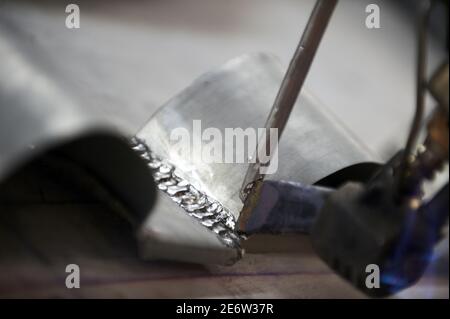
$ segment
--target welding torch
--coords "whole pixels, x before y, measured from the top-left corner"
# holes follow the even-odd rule
[[[408,287],[419,280],[429,263],[435,245],[441,237],[442,229],[448,221],[449,203],[448,183],[428,203],[422,200],[422,183],[429,180],[448,162],[448,61],[441,66],[429,82],[425,82],[426,38],[431,6],[426,0],[419,22],[416,112],[406,147],[378,169],[367,183],[349,181],[333,189],[316,185],[305,185],[295,181],[282,181],[266,180],[260,172],[261,164],[258,159],[258,149],[255,155],[257,161],[249,166],[240,193],[244,205],[238,222],[240,231],[247,235],[259,233],[309,233],[314,250],[333,270],[369,296],[380,297],[388,296]],[[266,123],[266,128],[276,128],[280,137],[305,80],[314,57],[337,2],[330,0],[318,0],[315,5],[299,44],[290,63]],[[421,152],[414,154],[413,149],[422,120],[424,97],[426,89],[431,92],[438,104],[427,126],[427,135]],[[380,283],[374,286],[367,285],[367,269],[368,265],[376,265],[380,271]],[[260,143],[269,143],[267,139]]]

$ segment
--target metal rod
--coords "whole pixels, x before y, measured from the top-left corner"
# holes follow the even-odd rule
[[[242,201],[245,201],[249,193],[253,188],[255,182],[264,178],[260,171],[261,165],[259,153],[261,151],[259,145],[265,143],[264,151],[270,150],[270,142],[271,136],[269,133],[271,128],[278,129],[278,141],[280,139],[294,105],[300,92],[314,58],[316,52],[338,0],[318,0],[316,3],[302,36],[299,44],[290,63],[266,123],[266,133],[263,139],[259,144],[255,153],[255,162],[250,164],[242,185],[240,195]],[[264,163],[264,165],[269,165],[269,163]]]
[[[417,55],[416,86],[416,108],[412,124],[403,155],[400,174],[398,184],[398,192],[401,193],[404,181],[409,170],[411,162],[411,157],[418,138],[424,114],[425,97],[425,93],[427,85],[426,80],[427,50],[427,29],[429,22],[432,5],[432,2],[427,0],[423,2],[420,9],[417,33],[417,44],[418,48]]]

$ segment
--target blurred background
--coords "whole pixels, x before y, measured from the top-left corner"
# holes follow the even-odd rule
[[[121,115],[121,122],[133,129],[142,125],[151,113],[201,74],[241,54],[264,51],[275,54],[285,66],[289,62],[314,4],[313,0],[239,0],[221,1],[217,0],[121,1],[77,1],[81,11],[81,29],[65,29],[65,1],[3,1],[0,10],[2,32],[10,30],[21,45],[32,43],[31,51],[42,51],[55,67],[90,85],[111,101],[110,110]],[[391,155],[391,150],[400,147],[405,141],[415,105],[415,60],[416,54],[414,1],[377,1],[381,12],[381,29],[366,29],[366,7],[371,1],[343,0],[338,5],[305,85],[373,150],[384,155]],[[437,28],[436,38],[431,40],[430,73],[446,54],[441,28]]]

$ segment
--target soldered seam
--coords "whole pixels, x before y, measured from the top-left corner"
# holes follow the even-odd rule
[[[240,242],[242,238],[236,231],[236,221],[233,215],[217,201],[197,189],[186,180],[177,175],[174,166],[156,156],[142,139],[135,137],[131,139],[132,149],[138,153],[147,163],[151,170],[156,183],[159,190],[165,193],[189,215],[198,221],[202,225],[217,235],[220,241],[228,247],[241,250]]]

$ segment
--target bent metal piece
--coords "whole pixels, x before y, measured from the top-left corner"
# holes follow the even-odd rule
[[[139,231],[140,248],[143,257],[153,259],[168,259],[202,263],[232,264],[241,258],[242,252],[234,224],[238,218],[243,205],[238,194],[249,163],[207,163],[201,160],[201,155],[184,152],[169,138],[175,129],[185,128],[190,134],[191,141],[200,141],[202,147],[221,149],[226,152],[233,148],[235,158],[247,158],[254,150],[235,148],[219,139],[202,140],[202,131],[194,129],[193,120],[199,120],[203,129],[216,128],[225,136],[225,128],[262,128],[283,77],[283,69],[276,58],[266,53],[237,57],[216,70],[205,74],[161,108],[138,134],[133,143],[134,148],[147,161],[161,191],[156,206]],[[283,134],[283,141],[278,147],[278,169],[275,174],[266,176],[270,180],[293,180],[306,184],[312,184],[338,171],[356,164],[365,165],[369,168],[377,159],[353,136],[307,90],[303,90],[297,102],[302,107],[295,107]],[[346,179],[359,179],[359,176],[350,176]]]
[[[37,43],[20,37],[19,28],[11,28],[0,19],[0,185],[4,183],[27,164],[51,152],[58,152],[60,159],[66,159],[65,164],[84,172],[87,176],[77,176],[84,180],[91,178],[98,182],[105,194],[109,194],[107,201],[111,204],[120,202],[125,208],[130,220],[137,223],[151,211],[156,190],[153,179],[146,166],[135,153],[131,151],[123,137],[125,130],[117,128],[118,118],[109,112],[102,112],[98,109],[107,109],[106,102],[100,103],[99,98],[103,93],[86,86],[82,89],[68,84],[70,80],[77,82],[76,78],[70,76],[56,67]],[[122,166],[126,169],[116,169]]]

